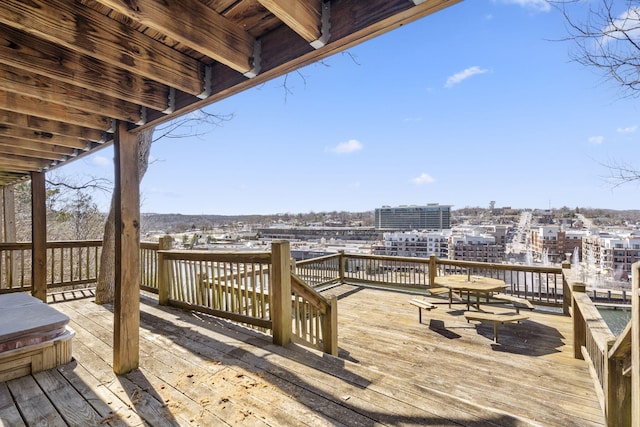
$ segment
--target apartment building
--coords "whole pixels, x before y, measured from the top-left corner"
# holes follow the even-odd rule
[[[607,233],[592,235],[584,239],[583,253],[585,254],[583,261],[583,265],[601,272],[605,274],[612,274],[615,280],[625,280],[631,277],[631,270],[632,264],[640,260],[640,233],[635,232],[624,235],[618,235]]]
[[[423,230],[443,230],[451,228],[451,205],[428,204],[424,206],[410,205],[394,207],[386,206],[375,209],[374,218],[374,223],[377,230],[390,230],[400,231]]]
[[[405,257],[418,257],[427,258],[433,254],[440,258],[448,258],[450,230],[441,230],[443,231],[423,232],[414,231],[410,232],[389,232],[383,233],[383,244],[372,246],[372,252],[376,255],[396,256]]]
[[[455,235],[450,238],[449,255],[450,259],[492,263],[501,263],[505,261],[505,245],[496,241],[496,236],[492,234],[474,231],[465,232],[460,235]]]
[[[588,233],[583,230],[566,230],[564,226],[550,225],[536,227],[531,229],[531,248],[533,256],[535,260],[542,261],[543,254],[546,254],[550,263],[560,263],[566,259],[568,254],[573,254],[576,247],[580,253],[583,245],[582,240]]]

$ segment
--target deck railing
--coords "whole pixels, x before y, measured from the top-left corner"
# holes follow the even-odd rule
[[[47,288],[52,289],[85,286],[96,283],[97,279],[99,260],[102,244],[101,240],[84,240],[82,241],[55,241],[47,242]],[[0,243],[0,291],[10,291],[31,290],[31,266],[32,262],[30,242],[22,242],[18,243]]]
[[[102,244],[102,240],[80,240],[76,241],[47,241],[47,288],[51,290],[66,288],[91,287],[97,283]],[[17,243],[0,243],[0,292],[30,291],[31,287],[31,268],[32,262],[30,241]],[[161,239],[160,243],[146,242],[141,242],[141,288],[153,292],[157,292],[157,252],[160,247],[166,248],[170,241]]]
[[[275,343],[285,344],[292,340],[337,355],[337,304],[335,299],[328,300],[291,272],[288,242],[273,242],[272,252],[236,252],[159,250],[159,275],[158,286],[160,304],[169,305],[201,312],[228,319],[272,333]]]
[[[160,302],[214,314],[271,331],[275,342],[283,344],[291,340],[315,347],[332,354],[337,354],[337,300],[327,300],[315,290],[338,283],[350,283],[416,290],[425,290],[434,285],[434,277],[451,274],[470,274],[502,279],[508,284],[508,292],[531,301],[535,304],[562,307],[564,313],[573,316],[575,357],[587,360],[597,381],[599,394],[610,426],[640,425],[640,392],[637,377],[640,371],[639,349],[640,333],[640,262],[633,267],[632,320],[617,341],[585,290],[584,284],[574,280],[569,264],[559,267],[494,264],[432,258],[426,259],[350,254],[340,253],[290,264],[290,254],[287,242],[274,242],[271,253],[231,253],[160,250],[171,246],[169,242],[161,243],[141,243],[141,288],[158,292]],[[85,286],[96,282],[102,241],[47,242],[47,280],[49,288]],[[25,291],[31,288],[31,243],[21,243],[0,243],[0,292]]]
[[[478,275],[504,280],[508,285],[507,292],[529,300],[535,304],[562,307],[563,313],[573,316],[575,357],[586,360],[597,384],[596,389],[607,418],[608,426],[623,426],[640,425],[640,388],[637,377],[640,371],[639,341],[640,333],[640,262],[634,265],[632,298],[633,319],[617,340],[589,295],[585,291],[585,285],[574,280],[569,263],[565,263],[560,267],[509,265],[438,259],[434,256],[424,259],[338,253],[333,255],[301,261],[296,264],[296,272],[318,287],[339,283],[350,283],[417,290],[425,290],[434,285],[434,277],[452,274],[463,274]],[[637,376],[632,382],[632,373]]]
[[[337,355],[337,299],[334,295],[330,300],[317,292],[298,276],[292,272],[291,276],[292,294],[292,311],[293,323],[292,336],[294,341],[311,346],[330,354]]]
[[[597,391],[607,419],[607,426],[633,426],[640,425],[640,395],[638,375],[640,371],[639,349],[640,329],[640,301],[638,297],[640,286],[640,262],[633,264],[632,319],[618,338],[613,335],[589,296],[585,292],[584,284],[573,279],[568,263],[563,265],[564,275],[571,298],[571,313],[574,323],[574,349],[576,358],[584,359],[589,363],[593,377],[597,379]]]
[[[507,292],[540,305],[563,306],[563,291],[562,268],[550,266],[528,266],[508,264],[497,264],[443,259],[439,259],[434,256],[427,258],[401,257],[371,255],[350,254],[340,253],[297,262],[295,272],[301,277],[316,288],[336,283],[361,283],[389,287],[424,290],[434,286],[434,277],[452,274],[470,274],[500,279],[508,283]]]

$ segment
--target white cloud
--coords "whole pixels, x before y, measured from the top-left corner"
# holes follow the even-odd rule
[[[489,71],[486,69],[484,69],[477,66],[473,66],[455,74],[449,77],[446,82],[445,85],[446,88],[450,88],[459,83],[475,75],[487,73]]]
[[[604,141],[604,137],[602,136],[593,136],[588,138],[588,142],[592,144],[602,144]]]
[[[94,165],[103,167],[106,166],[112,166],[114,162],[110,159],[103,156],[96,155],[98,156],[93,157],[92,162]]]
[[[428,184],[431,183],[435,182],[435,179],[428,174],[424,173],[423,173],[417,177],[413,178],[410,180],[413,184],[418,185]]]
[[[510,4],[515,4],[519,6],[537,11],[546,12],[550,11],[551,9],[550,3],[546,0],[502,0],[503,3]]]
[[[346,154],[355,152],[363,149],[363,144],[357,140],[353,139],[348,141],[339,143],[339,144],[329,150],[338,154]]]
[[[640,38],[640,29],[637,24],[640,19],[640,7],[634,6],[624,12],[608,26],[602,30],[603,37],[602,37],[600,42],[604,44],[611,42],[620,41],[625,45],[628,43],[627,38],[638,41]]]
[[[639,126],[635,125],[633,126],[622,128],[618,128],[617,131],[619,133],[635,133],[638,127]]]

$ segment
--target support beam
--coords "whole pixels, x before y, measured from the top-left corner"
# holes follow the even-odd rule
[[[87,141],[99,142],[103,140],[104,134],[102,130],[88,128],[25,114],[15,113],[4,108],[0,110],[0,135],[7,134],[5,135],[37,141],[44,140],[48,140],[56,144],[81,149],[87,146]],[[31,133],[26,133],[18,131],[13,131],[6,126],[32,131]],[[59,136],[65,138],[55,139],[51,136]]]
[[[281,20],[289,27],[309,43],[316,41],[321,37],[322,0],[316,0],[311,1],[305,0],[258,0],[262,5]]]
[[[3,0],[3,5],[0,9],[0,22],[20,30],[34,34],[43,39],[127,70],[134,73],[194,95],[200,94],[203,88],[201,64],[196,60],[149,37],[116,20],[107,18],[104,14],[87,7],[80,8],[73,2],[66,0],[32,0],[28,2],[16,0]]]
[[[15,216],[15,193],[13,185],[2,186],[3,194],[3,234],[5,243],[15,243],[17,239]],[[5,275],[6,279],[4,284],[6,288],[13,288],[17,275],[16,254],[12,251],[7,251],[5,254],[4,264],[5,262]]]
[[[63,105],[41,100],[28,96],[0,90],[0,105],[9,110],[22,114],[28,114],[47,119],[105,131],[111,127],[111,118],[103,115],[92,113]]]
[[[30,157],[39,159],[58,160],[62,160],[69,156],[76,154],[76,150],[71,148],[53,145],[39,145],[36,143],[31,141],[14,138],[6,138],[0,137],[0,154],[7,154],[29,158]]]
[[[36,150],[43,150],[56,152],[64,149],[75,150],[82,150],[86,149],[88,145],[88,141],[72,137],[53,134],[49,132],[33,130],[2,124],[0,127],[0,141],[7,142],[11,145],[15,145],[16,141],[21,147]]]
[[[128,132],[126,123],[118,122],[114,139],[115,173],[115,279],[113,367],[115,374],[124,374],[139,367],[139,336],[140,314],[139,304],[140,262],[139,226],[140,222],[138,156],[138,143],[136,135]]]
[[[0,62],[18,69],[43,75],[65,83],[91,90],[97,91],[106,95],[138,104],[160,111],[166,109],[169,90],[167,86],[131,73],[112,64],[104,62],[56,44],[36,38],[15,29],[0,25]]]
[[[46,251],[46,207],[45,174],[41,172],[31,172],[32,214],[32,295],[46,303],[47,295],[46,272],[47,274]]]
[[[0,64],[0,75],[4,75],[4,79],[0,80],[0,90],[22,95],[26,95],[42,101],[63,105],[91,113],[135,123],[140,121],[140,106],[124,100],[108,96],[103,93],[62,82],[46,76],[15,68],[5,64]]]
[[[133,2],[126,0],[97,0],[102,4],[111,8],[138,22],[189,46],[194,50],[211,58],[243,74],[252,69],[251,59],[254,49],[254,38],[240,27],[197,0],[167,1],[161,2],[153,0],[137,0]]]

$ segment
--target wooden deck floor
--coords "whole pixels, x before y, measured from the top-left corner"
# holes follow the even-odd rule
[[[533,312],[529,321],[500,326],[500,344],[494,344],[492,326],[467,323],[461,315],[465,306],[458,304],[451,309],[445,304],[427,314],[419,325],[417,308],[407,303],[412,296],[402,293],[343,285],[327,292],[339,295],[339,359],[293,345],[289,348],[274,347],[268,337],[218,319],[158,306],[154,297],[143,296],[141,306],[141,344],[140,369],[119,377],[112,373],[112,312],[86,298],[55,303],[54,307],[70,316],[76,335],[73,346],[74,361],[56,369],[0,384],[0,424],[5,426],[128,425],[170,426],[174,425],[365,426],[389,425],[394,426],[424,425],[447,426],[603,426],[604,421],[585,362],[573,358],[570,335],[571,321],[566,317]]]

